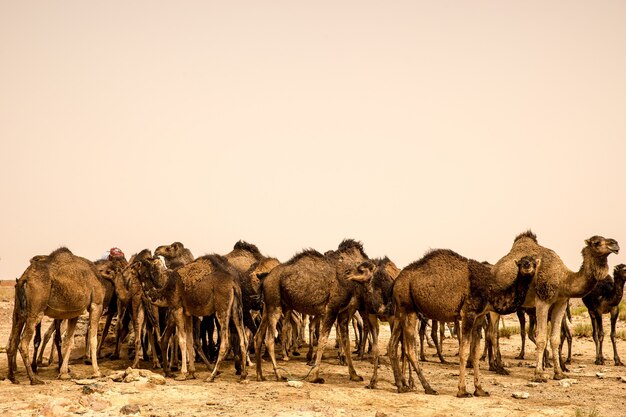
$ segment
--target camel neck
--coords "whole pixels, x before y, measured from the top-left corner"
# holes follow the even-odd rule
[[[507,287],[495,292],[493,298],[490,302],[494,310],[500,315],[510,314],[518,310],[523,304],[531,284],[532,278],[518,273],[515,279],[511,285]]]
[[[583,263],[578,272],[570,272],[566,279],[566,285],[564,287],[568,292],[564,295],[570,298],[581,298],[593,290],[598,281],[606,277],[608,273],[608,267],[607,256],[597,258],[592,256],[589,252],[588,247],[583,250]]]

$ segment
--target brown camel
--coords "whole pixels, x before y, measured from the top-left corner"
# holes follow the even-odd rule
[[[179,267],[187,264],[193,261],[194,259],[193,255],[189,249],[185,248],[181,242],[175,242],[170,245],[163,245],[158,247],[155,251],[155,256],[161,256],[165,259],[166,265],[168,269],[175,269]]]
[[[241,291],[239,284],[238,271],[231,266],[224,257],[217,255],[205,255],[186,265],[173,270],[163,270],[157,258],[147,258],[140,262],[141,268],[138,276],[149,298],[157,305],[169,308],[175,321],[182,358],[181,373],[176,379],[181,380],[195,377],[195,366],[193,358],[190,354],[193,346],[192,337],[193,330],[192,317],[201,317],[215,314],[221,327],[223,336],[216,364],[207,381],[212,382],[217,374],[219,366],[228,349],[229,339],[229,328],[228,323],[232,319],[239,337],[241,352],[247,352],[247,344],[243,328]],[[242,381],[247,377],[246,364],[243,360],[241,376]],[[208,361],[198,344],[197,349],[207,366]],[[160,343],[164,353],[168,340],[164,337]],[[169,373],[166,358],[163,358],[165,373]],[[189,374],[187,365],[189,361]]]
[[[600,365],[604,365],[604,357],[602,351],[602,347],[604,336],[602,321],[602,314],[610,313],[611,327],[611,340],[613,348],[614,360],[615,366],[623,366],[618,354],[615,337],[615,330],[616,324],[619,314],[619,305],[623,297],[624,283],[626,279],[626,265],[620,264],[614,267],[613,279],[609,276],[599,282],[591,292],[582,298],[583,302],[588,309],[593,330],[593,337],[596,348],[596,357],[595,364]]]
[[[142,357],[142,338],[144,327],[148,326],[148,340],[152,348],[152,368],[160,368],[159,360],[156,354],[157,334],[161,333],[158,321],[158,308],[152,305],[146,297],[138,277],[140,267],[139,262],[152,256],[150,249],[145,249],[131,257],[129,263],[116,273],[114,280],[115,289],[119,302],[116,341],[115,349],[110,359],[119,359],[120,347],[129,331],[128,324],[132,320],[134,333],[135,355],[132,365],[133,368],[137,368]]]
[[[8,378],[14,383],[19,383],[15,377],[16,359],[18,345],[31,384],[42,384],[43,382],[35,377],[32,370],[29,355],[29,346],[36,326],[45,315],[54,319],[68,319],[68,325],[63,344],[63,360],[60,370],[59,379],[69,379],[68,365],[73,344],[73,336],[78,318],[86,309],[89,313],[89,331],[93,373],[96,378],[100,376],[96,355],[98,323],[103,309],[104,292],[93,263],[81,257],[76,256],[68,249],[64,247],[52,252],[48,257],[35,257],[15,285],[15,301],[12,328],[7,351],[8,361]]]
[[[274,372],[277,380],[281,379],[279,374],[274,351],[274,338],[277,323],[283,312],[286,317],[294,310],[306,314],[316,316],[321,320],[321,328],[312,380],[315,383],[323,383],[324,379],[319,377],[321,359],[333,324],[337,319],[344,351],[348,353],[346,357],[351,381],[362,381],[361,377],[357,375],[352,363],[349,346],[348,322],[358,306],[358,292],[362,290],[360,284],[350,281],[351,278],[372,276],[375,266],[367,258],[360,243],[353,240],[344,240],[336,250],[324,255],[312,249],[306,250],[296,255],[286,263],[276,266],[263,281],[262,288],[263,300],[265,305],[260,325],[255,337],[255,347],[257,374],[257,380],[264,380],[261,361],[261,350],[264,339],[271,358]],[[287,326],[283,325],[283,340],[287,340]]]
[[[566,378],[562,370],[558,351],[560,342],[561,325],[569,298],[581,298],[590,292],[600,280],[604,279],[608,272],[608,256],[619,251],[618,241],[600,236],[594,236],[586,240],[582,251],[583,263],[577,272],[569,270],[555,252],[538,244],[536,235],[529,230],[516,237],[509,253],[499,260],[492,269],[499,286],[505,286],[514,280],[517,272],[515,261],[524,256],[534,256],[541,259],[541,265],[532,283],[523,307],[535,307],[537,319],[537,341],[536,345],[537,359],[533,380],[537,382],[548,382],[543,373],[543,358],[548,336],[548,312],[552,308],[550,315],[552,324],[550,339],[554,361],[554,380]],[[497,319],[495,325],[497,329]]]
[[[472,396],[466,390],[465,375],[468,356],[471,341],[473,357],[475,396],[487,396],[489,394],[481,388],[479,365],[480,352],[478,346],[480,339],[478,332],[488,311],[496,311],[501,314],[508,314],[517,310],[524,300],[538,264],[536,260],[530,257],[525,257],[516,262],[518,273],[510,286],[499,290],[492,287],[494,279],[490,267],[473,260],[465,258],[450,250],[435,250],[428,253],[421,259],[405,267],[394,282],[393,290],[394,318],[388,351],[398,392],[405,392],[410,390],[400,370],[397,352],[401,335],[403,339],[403,345],[410,364],[416,371],[421,383],[427,394],[436,394],[423,375],[416,359],[415,336],[418,313],[437,321],[452,321],[461,318],[460,369],[457,397]]]

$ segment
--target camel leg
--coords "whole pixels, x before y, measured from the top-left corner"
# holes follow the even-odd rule
[[[288,361],[290,360],[288,351],[291,343],[292,327],[291,322],[292,310],[285,310],[283,316],[282,322],[281,337],[281,352],[283,361]]]
[[[170,314],[165,328],[161,337],[160,345],[161,349],[162,358],[162,363],[165,377],[172,377],[170,365],[170,361],[168,359],[168,347],[170,340],[175,328],[175,322]]]
[[[265,379],[262,372],[262,345],[268,331],[268,317],[269,313],[267,307],[262,314],[261,321],[259,324],[257,332],[254,337],[255,361],[256,371],[256,375],[257,381],[264,381]]]
[[[457,397],[462,398],[471,397],[473,394],[468,393],[466,387],[465,377],[467,361],[470,349],[470,342],[473,329],[475,320],[475,315],[463,314],[461,324],[461,340],[459,350],[460,368]],[[480,354],[475,351],[474,356]]]
[[[414,369],[426,394],[437,395],[437,391],[432,388],[427,381],[422,371],[416,356],[417,349],[416,342],[417,340],[416,333],[418,317],[416,312],[411,312],[406,315],[405,325],[402,330],[403,336],[403,343],[405,346],[405,352],[410,363]]]
[[[61,366],[59,373],[59,379],[66,380],[71,378],[69,374],[69,362],[70,356],[74,343],[74,334],[75,328],[79,317],[75,317],[68,320],[65,334],[63,338],[62,347],[62,354],[63,358]]]
[[[143,306],[143,303],[139,302],[135,303],[134,301],[133,306],[133,314],[132,316],[135,338],[134,342],[135,346],[135,354],[133,362],[131,366],[133,368],[138,368],[139,364],[142,354],[142,346],[141,342],[143,329],[145,320],[145,314]]]
[[[394,375],[395,384],[397,388],[398,393],[408,392],[410,390],[404,378],[404,366],[401,371],[398,355],[398,348],[402,334],[402,329],[405,325],[402,323],[405,319],[406,315],[401,312],[396,312],[393,319],[390,322],[390,328],[391,332],[387,350]],[[369,386],[375,386],[376,382],[373,376]],[[404,362],[404,354],[403,357],[402,355]]]
[[[193,335],[193,328],[194,330],[193,321],[193,317],[184,315],[184,319],[185,331],[187,354],[188,362],[188,368],[187,379],[195,379],[195,353]]]
[[[103,330],[102,335],[98,343],[97,350],[97,357],[100,358],[101,356],[101,350],[109,331],[113,316],[113,312],[108,310],[105,323]]]
[[[326,381],[319,376],[321,362],[324,351],[328,342],[329,335],[333,325],[336,319],[336,314],[326,313],[321,319],[321,325],[314,367],[312,373],[313,373],[312,382],[322,384]],[[337,333],[339,333],[339,330],[337,326]]]
[[[180,348],[181,356],[182,358],[181,363],[180,374],[174,380],[182,381],[187,379],[188,370],[187,363],[188,359],[187,338],[185,324],[185,319],[182,307],[174,309],[171,312],[176,328],[176,332]]]
[[[550,339],[554,364],[553,363],[554,371],[554,379],[558,380],[566,378],[563,372],[560,362],[559,347],[561,336],[561,327],[567,305],[567,300],[560,302],[554,303],[551,318],[552,325]]]
[[[248,345],[246,333],[246,328],[241,310],[241,306],[237,300],[233,305],[233,310],[237,310],[231,312],[232,320],[235,326],[236,331],[239,338],[240,349],[242,358],[241,371],[240,381],[247,380],[247,360],[246,358],[248,350]]]
[[[29,354],[29,347],[30,343],[33,338],[36,327],[43,317],[43,313],[36,316],[30,316],[26,318],[19,345],[19,350],[30,381],[31,385],[42,384],[44,383],[35,377],[31,366],[31,362]]]
[[[284,380],[279,374],[278,369],[275,352],[275,338],[276,330],[282,311],[282,307],[275,307],[270,311],[268,311],[268,330],[265,335],[266,339],[265,340],[266,349],[269,355],[272,362],[274,373],[277,381]]]
[[[42,341],[41,348],[38,353],[36,361],[38,366],[45,366],[50,364],[50,361],[48,364],[44,364],[43,360],[45,349],[48,343],[54,332],[55,327],[55,323],[53,321],[44,334]],[[50,351],[54,351],[53,347]]]
[[[616,305],[611,311],[611,340],[613,348],[614,362],[615,366],[625,366],[621,361],[617,351],[616,338],[616,322],[618,318],[619,314],[619,309]]]
[[[209,361],[205,354],[203,347],[204,343],[202,341],[203,337],[202,336],[202,324],[203,318],[199,318],[193,317],[193,345],[196,351],[207,368],[208,371],[211,372],[211,366]]]
[[[474,396],[489,396],[489,393],[483,389],[481,385],[480,362],[480,345],[480,340],[479,333],[475,331],[478,326],[482,327],[482,323],[479,322],[483,321],[479,319],[474,322],[474,331],[472,331],[471,340],[471,346],[470,351],[473,352],[472,360],[473,364],[474,380],[474,388],[475,386]],[[499,320],[491,320],[490,325],[495,322],[496,324]],[[487,337],[485,337],[485,343],[487,343]],[[493,342],[491,346],[495,346]],[[497,323],[496,326],[497,329]]]
[[[118,308],[118,317],[116,325],[116,338],[114,351],[110,356],[109,354],[109,359],[116,360],[120,358],[120,351],[121,345],[125,339],[129,331],[128,325],[129,325],[131,317],[130,318],[131,312],[127,305],[121,305],[121,302]]]
[[[97,378],[101,376],[98,365],[97,357],[98,339],[98,328],[103,309],[103,304],[91,304],[89,311],[89,337],[90,341],[89,346],[91,355],[91,359],[93,372],[92,377]]]
[[[13,384],[18,384],[19,382],[15,377],[15,373],[17,369],[17,356],[18,348],[25,324],[25,319],[21,315],[17,314],[17,308],[14,307],[13,322],[8,344],[7,347],[8,373],[7,377]]]
[[[350,312],[344,312],[339,314],[337,326],[341,329],[342,337],[343,350],[345,353],[345,357],[347,364],[349,372],[349,377],[351,381],[363,381],[363,378],[357,374],[354,368],[352,358],[350,346],[349,329],[349,322],[352,315]]]
[[[57,352],[58,362],[58,369],[60,373],[61,365],[63,360],[62,351],[62,324],[65,323],[65,328],[67,328],[67,321],[62,320],[58,319],[59,320],[54,320],[54,344]],[[49,364],[53,363],[54,359],[54,349],[51,349],[50,355],[48,361]]]
[[[559,357],[561,368],[563,372],[569,372],[568,367],[567,369],[566,364],[570,362],[571,358],[570,355],[566,361],[563,360],[562,351],[565,340],[567,340],[570,353],[571,353],[571,341],[572,337],[568,327],[566,319],[564,315],[561,326],[561,335],[558,352],[559,352]]]
[[[548,312],[550,305],[540,300],[536,300],[536,328],[537,333],[535,338],[536,342],[536,353],[537,359],[534,376],[532,380],[535,382],[547,382],[547,380],[543,374],[543,362],[544,352],[546,348],[547,336]]]
[[[489,343],[491,347],[491,353],[489,363],[489,370],[495,372],[500,375],[509,375],[509,371],[506,370],[503,365],[499,345],[498,328],[501,316],[494,312],[489,312],[489,321],[485,333],[485,344]]]
[[[366,388],[372,389],[376,389],[378,371],[379,361],[379,351],[378,340],[379,332],[377,320],[376,316],[370,314],[368,318],[369,324],[368,326],[371,330],[372,338],[372,342],[373,350],[372,348],[373,360],[373,365],[374,367],[372,376],[369,383]],[[375,320],[375,323],[371,322]]]
[[[38,350],[41,344],[41,322],[36,325],[35,330],[35,334],[33,342],[34,349],[33,350],[33,359],[31,363],[31,368],[34,373],[37,373],[37,362]],[[42,350],[43,352],[43,347]]]
[[[524,359],[525,353],[526,331],[526,320],[524,310],[520,309],[516,312],[520,325],[521,348],[519,355],[514,358],[516,359]]]
[[[315,316],[310,319],[309,324],[309,348],[307,352],[307,365],[312,365],[313,353],[314,346],[316,345],[316,330],[319,324],[319,316]]]
[[[230,313],[234,301],[232,297],[227,308],[225,311],[216,311],[216,319],[220,324],[222,331],[222,341],[219,348],[218,358],[217,358],[214,369],[210,375],[204,382],[213,382],[219,371],[219,366],[226,355],[229,349],[230,339]]]
[[[427,324],[427,320],[420,320],[419,334],[420,342],[420,354],[419,356],[421,361],[425,362],[426,360],[425,350],[424,346],[424,342]]]
[[[432,323],[431,332],[431,336],[435,344],[436,352],[439,359],[442,364],[446,364],[447,362],[444,358],[441,350],[443,342],[441,338],[438,338],[438,330],[439,322],[433,319]]]

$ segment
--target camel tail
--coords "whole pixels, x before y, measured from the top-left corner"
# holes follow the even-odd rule
[[[17,281],[15,285],[15,306],[14,311],[18,314],[22,314],[26,311],[27,307],[27,300],[25,287],[26,283],[26,279],[22,281]]]
[[[257,278],[259,279],[260,283],[258,291],[258,294],[254,295],[251,297],[257,309],[261,309],[264,299],[264,284],[265,278],[269,275],[269,271],[265,273],[257,274]]]
[[[235,285],[233,288],[234,296],[234,300],[232,306],[232,313],[231,311],[232,320],[238,322],[243,323],[243,313],[242,292],[239,286]]]

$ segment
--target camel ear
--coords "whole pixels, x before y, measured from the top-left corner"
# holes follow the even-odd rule
[[[536,258],[535,261],[536,265],[535,269],[538,269],[541,263],[541,258]]]
[[[520,261],[521,260],[516,260],[514,261],[516,265],[517,266],[519,267]]]
[[[265,272],[261,273],[257,273],[256,275],[258,279],[262,281],[265,278],[269,275],[269,272]]]

